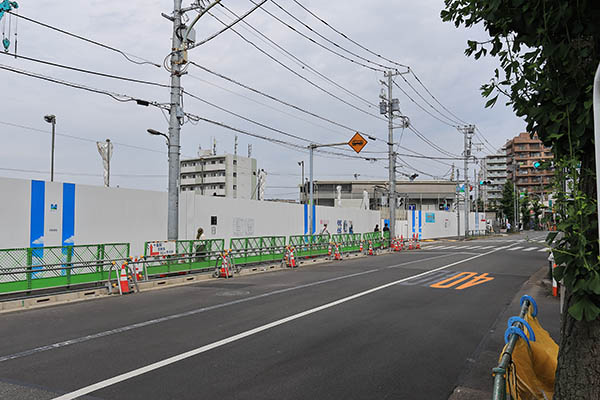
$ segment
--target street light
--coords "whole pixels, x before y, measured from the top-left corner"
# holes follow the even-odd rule
[[[167,145],[168,147],[170,143],[170,141],[169,137],[165,134],[156,130],[152,129],[147,129],[147,132],[152,135],[158,136],[162,136],[166,139]]]
[[[54,160],[55,138],[55,134],[56,116],[54,115],[47,115],[43,117],[45,121],[52,124],[52,138],[51,143],[52,141],[51,148],[51,182],[53,182],[54,178]]]

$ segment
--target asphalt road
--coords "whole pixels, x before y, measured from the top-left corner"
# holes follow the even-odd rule
[[[501,238],[463,242],[439,242],[425,245],[423,249],[317,265],[291,270],[211,281],[138,294],[0,315],[0,398],[21,399],[85,398],[117,399],[448,399],[462,370],[468,366],[495,321],[528,277],[547,263],[542,232]]]

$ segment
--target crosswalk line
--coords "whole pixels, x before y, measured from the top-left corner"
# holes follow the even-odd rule
[[[426,248],[429,249],[437,249],[444,246],[436,245],[436,246],[431,246]]]
[[[540,252],[545,252],[549,250],[546,248],[541,248],[537,251]]]
[[[495,246],[483,246],[485,247],[481,247],[480,250],[489,249],[489,248],[493,248]]]
[[[440,247],[436,248],[438,249],[445,249],[452,248],[452,246],[442,246]]]
[[[518,246],[516,247],[509,248],[506,250],[510,251],[514,251],[519,249],[523,249],[523,247],[522,246]]]
[[[522,250],[524,251],[530,251],[538,249],[538,247],[532,247],[528,248]]]
[[[461,246],[457,247],[454,247],[454,249],[464,249],[468,247],[469,246]]]

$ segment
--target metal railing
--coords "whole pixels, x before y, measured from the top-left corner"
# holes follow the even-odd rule
[[[508,320],[510,325],[505,334],[505,339],[506,345],[498,366],[492,369],[492,373],[494,377],[492,400],[509,400],[512,398],[506,389],[507,385],[507,375],[512,359],[512,354],[516,344],[522,334],[524,327],[523,321],[528,312],[530,307],[534,308],[533,316],[537,315],[537,305],[531,296],[525,295],[520,300],[521,310],[518,318],[512,318]],[[510,321],[514,321],[511,325]]]

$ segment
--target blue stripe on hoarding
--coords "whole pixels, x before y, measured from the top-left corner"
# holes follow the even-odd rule
[[[30,221],[30,247],[43,247],[44,225],[45,186],[45,181],[31,180],[31,198]]]
[[[419,229],[419,235],[422,231],[422,210],[419,210],[418,213]]]
[[[63,187],[62,230],[62,246],[69,246],[73,245],[75,209],[75,184],[67,183],[63,183]]]
[[[38,265],[43,264],[43,258],[44,252],[43,245],[44,236],[45,188],[45,182],[43,181],[31,180],[31,197],[30,220],[30,246],[32,248],[32,270],[39,270],[43,267],[35,267]],[[37,273],[31,273],[31,279],[38,279]]]
[[[415,210],[413,210],[415,209],[411,210],[412,214],[412,233],[415,233]]]
[[[308,204],[305,203],[303,208],[304,212],[304,234],[307,234],[308,232]]]
[[[311,234],[314,235],[316,231],[316,217],[317,219],[316,212],[316,208],[315,204],[312,205],[313,215],[314,217],[312,223],[312,230]]]

